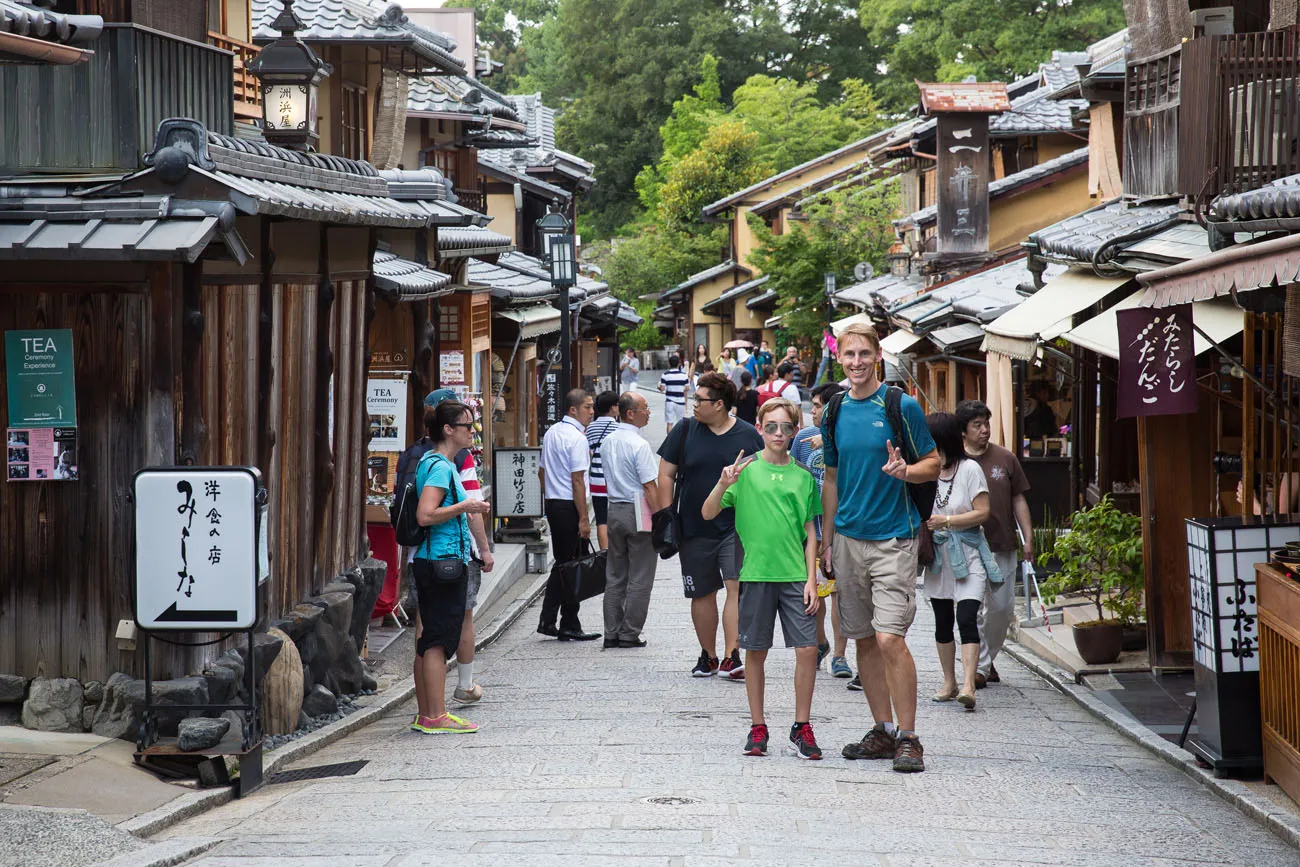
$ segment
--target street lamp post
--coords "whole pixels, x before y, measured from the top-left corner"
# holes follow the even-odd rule
[[[332,69],[294,34],[305,25],[292,10],[292,0],[284,0],[282,10],[272,23],[273,27],[281,32],[281,37],[264,47],[249,65],[249,71],[259,78],[262,92],[263,134],[268,142],[294,149],[309,151],[315,150],[319,142],[317,107],[318,86]]]
[[[571,386],[571,317],[569,291],[576,282],[576,240],[569,221],[562,212],[560,204],[557,200],[551,206],[546,215],[537,221],[539,249],[547,262],[551,284],[558,290],[558,298],[554,303],[561,312],[561,324],[558,350],[560,371],[559,382],[564,386],[556,391],[567,392]],[[556,394],[554,417],[548,419],[549,423],[557,422],[564,412],[560,409],[560,395]]]

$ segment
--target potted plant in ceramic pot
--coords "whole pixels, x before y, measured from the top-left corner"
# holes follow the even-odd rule
[[[1144,582],[1140,517],[1119,511],[1108,494],[1092,508],[1076,512],[1070,517],[1070,531],[1057,537],[1051,549],[1040,552],[1039,561],[1044,564],[1052,560],[1058,560],[1061,566],[1042,583],[1042,591],[1050,605],[1058,595],[1078,593],[1088,596],[1096,609],[1097,619],[1073,624],[1073,634],[1079,655],[1090,665],[1106,664],[1117,659],[1122,649],[1125,628],[1133,628],[1143,613]]]

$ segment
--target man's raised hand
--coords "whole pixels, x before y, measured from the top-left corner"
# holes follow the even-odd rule
[[[887,440],[887,452],[888,458],[886,463],[882,468],[883,472],[891,476],[906,481],[907,464],[902,454],[901,449],[894,447],[891,440]]]

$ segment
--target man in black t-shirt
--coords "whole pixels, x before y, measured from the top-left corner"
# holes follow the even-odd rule
[[[675,424],[659,451],[660,465],[658,484],[660,495],[671,501],[676,493],[681,532],[680,557],[685,594],[691,601],[692,618],[702,650],[691,676],[708,677],[721,672],[734,680],[743,680],[744,670],[738,650],[739,612],[739,576],[744,554],[735,531],[733,510],[725,509],[713,521],[704,521],[700,512],[724,467],[734,464],[739,454],[750,455],[762,450],[764,441],[753,426],[739,421],[729,414],[735,403],[736,388],[725,376],[712,371],[700,377],[694,397],[694,415]],[[719,619],[716,596],[725,586],[727,592],[722,618],[726,657],[720,662],[715,652]],[[674,485],[680,481],[680,492]]]

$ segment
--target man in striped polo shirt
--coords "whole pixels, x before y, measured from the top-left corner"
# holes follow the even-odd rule
[[[613,391],[605,391],[595,398],[595,418],[586,428],[585,432],[591,455],[589,475],[590,490],[598,537],[599,546],[602,550],[608,548],[608,501],[601,446],[603,441],[618,425],[618,404],[620,395]]]
[[[686,392],[689,384],[689,377],[684,370],[679,355],[673,354],[670,358],[670,369],[662,373],[657,389],[665,394],[665,405],[666,427],[669,432],[685,415]]]

